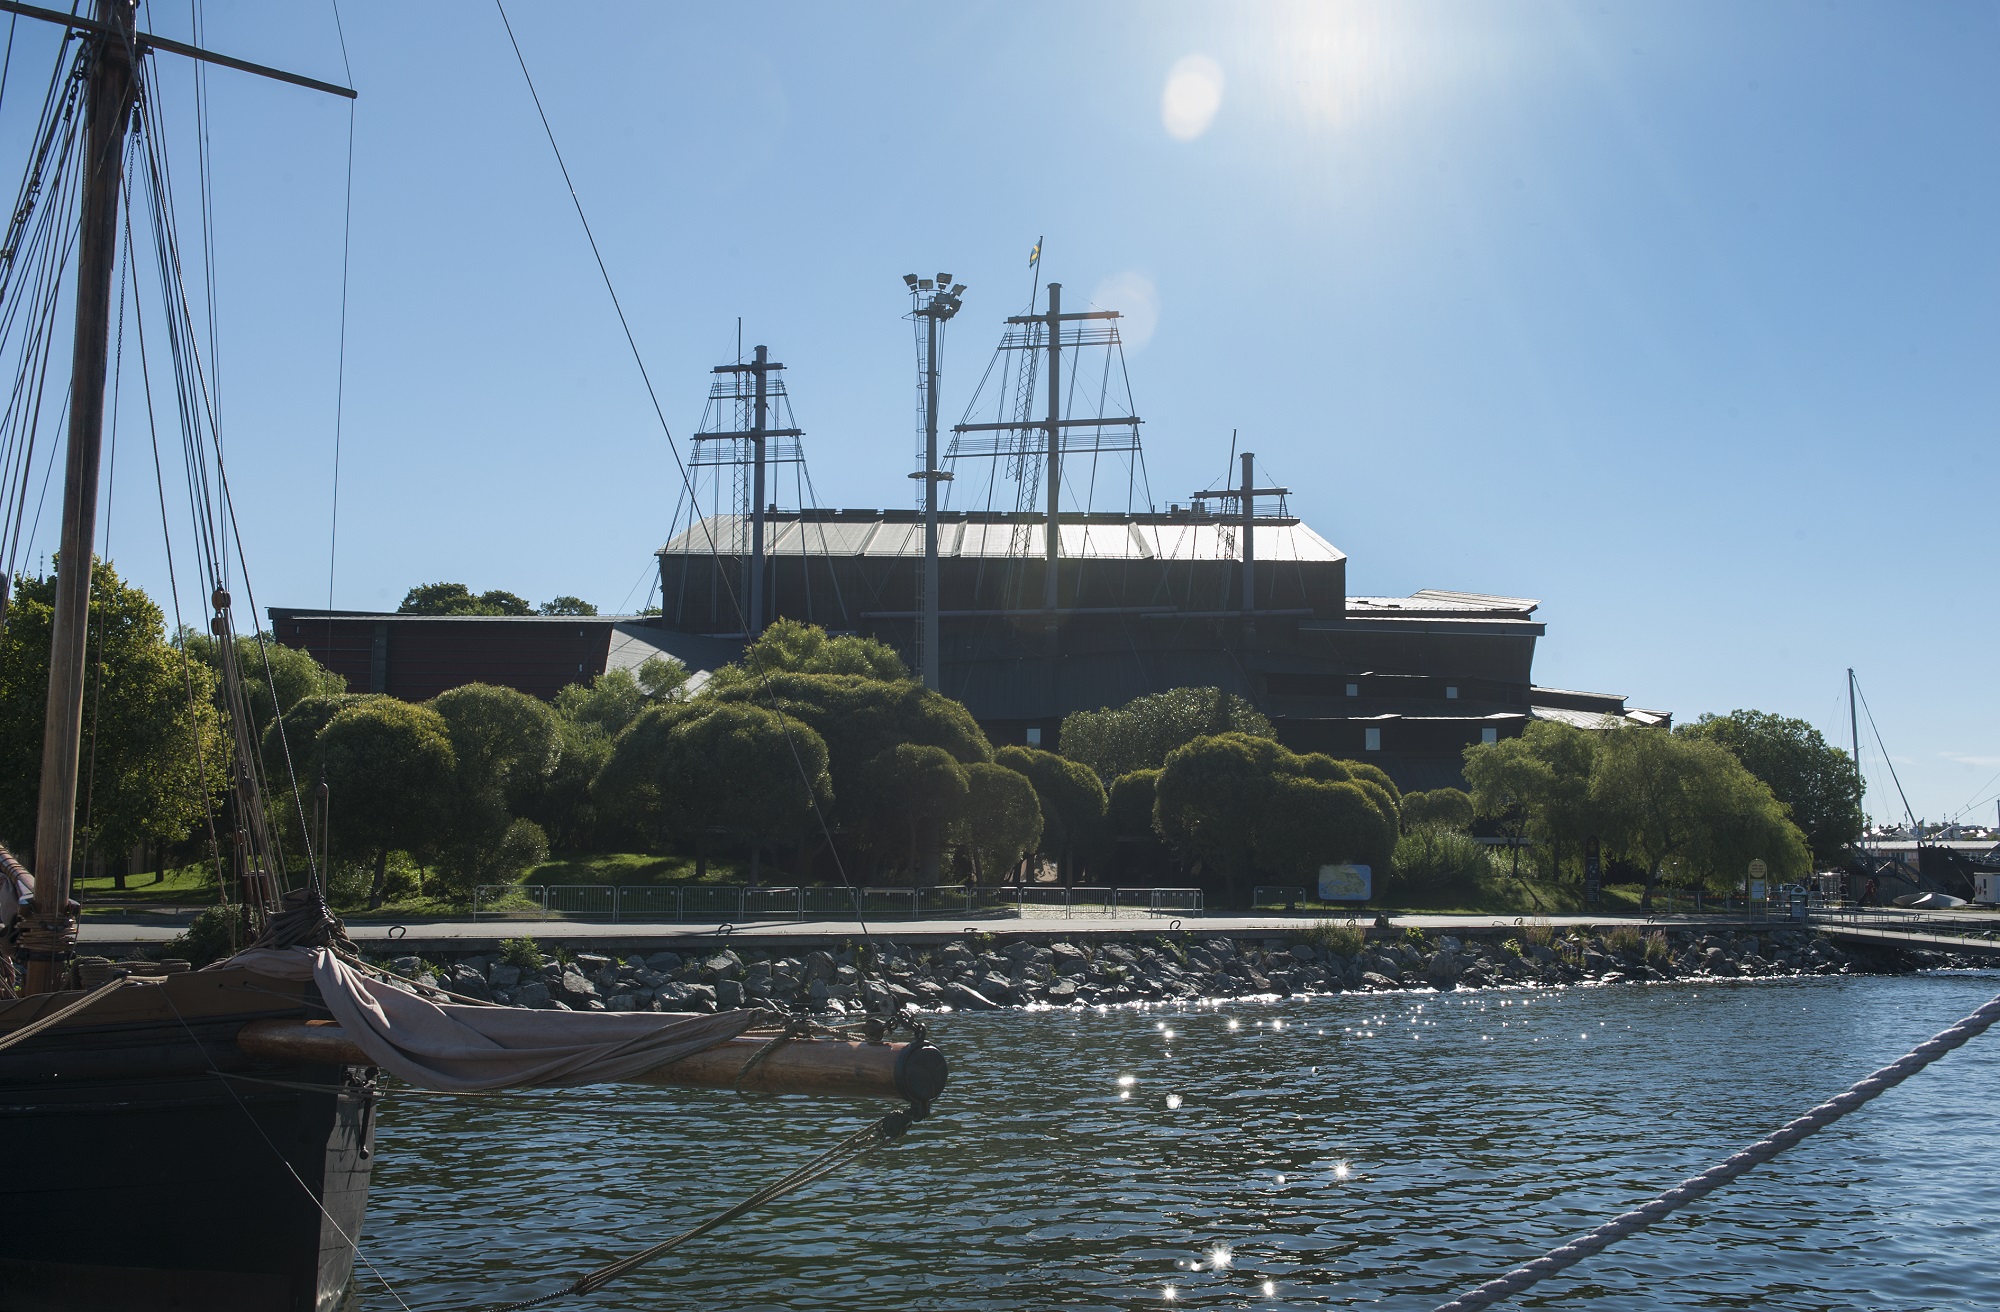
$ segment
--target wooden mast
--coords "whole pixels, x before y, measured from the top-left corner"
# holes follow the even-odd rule
[[[69,907],[86,665],[86,647],[98,492],[110,311],[124,147],[134,99],[135,12],[131,0],[95,0],[96,27],[89,39],[85,169],[82,186],[70,415],[37,825],[34,912],[25,934],[29,992],[53,992],[65,987],[77,926]]]

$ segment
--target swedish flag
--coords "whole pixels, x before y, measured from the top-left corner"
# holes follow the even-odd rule
[[[1038,267],[1041,251],[1043,238],[1038,237],[1037,241],[1034,246],[1031,252],[1029,264],[1031,269]]]

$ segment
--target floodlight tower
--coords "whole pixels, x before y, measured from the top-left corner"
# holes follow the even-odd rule
[[[912,296],[912,317],[925,323],[925,337],[920,366],[924,391],[924,469],[909,476],[923,483],[924,550],[918,643],[920,672],[926,689],[939,690],[939,616],[938,485],[953,476],[939,468],[938,433],[939,381],[938,349],[941,326],[959,311],[965,284],[952,282],[949,273],[939,273],[934,280],[907,273],[903,278]]]

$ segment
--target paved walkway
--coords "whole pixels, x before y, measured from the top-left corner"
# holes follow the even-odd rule
[[[968,930],[1012,938],[1124,935],[1146,937],[1170,932],[1206,936],[1292,935],[1328,922],[1345,923],[1345,918],[1259,912],[1236,915],[1076,917],[997,916],[927,919],[760,921],[723,926],[713,923],[614,923],[572,920],[495,920],[409,923],[349,922],[348,933],[356,943],[374,950],[477,952],[496,949],[502,939],[529,935],[542,942],[659,950],[683,941],[708,946],[725,936],[729,941],[763,944],[804,944],[875,936],[906,942],[934,942],[963,936]],[[142,918],[92,918],[83,925],[82,944],[98,950],[158,945],[181,931],[179,926],[151,916]],[[1615,915],[1547,917],[1554,927],[1631,923],[1638,926],[1770,929],[1790,922],[1738,915],[1641,918]],[[1480,933],[1517,928],[1526,918],[1491,915],[1402,914],[1389,917],[1395,928],[1417,927],[1431,933]],[[1373,912],[1356,916],[1356,924],[1373,925]]]

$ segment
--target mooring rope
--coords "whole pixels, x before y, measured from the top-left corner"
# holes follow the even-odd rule
[[[899,1139],[917,1117],[910,1109],[890,1113],[841,1139],[829,1150],[722,1212],[651,1247],[585,1274],[560,1290],[496,1307],[490,1312],[519,1312],[566,1298],[592,1294],[614,1280],[653,1261],[685,1243],[706,1234],[755,1209],[799,1189],[863,1157],[878,1146]]]
[[[1857,1083],[1717,1165],[1558,1248],[1439,1307],[1435,1312],[1469,1312],[1507,1299],[1704,1196],[1848,1114],[2000,1022],[2000,997],[1996,997],[1963,1019]]]

